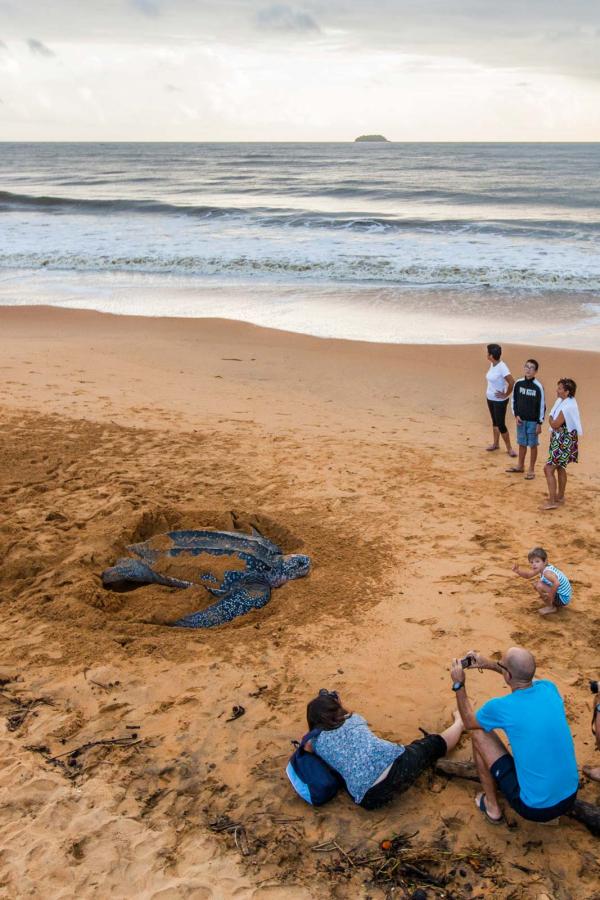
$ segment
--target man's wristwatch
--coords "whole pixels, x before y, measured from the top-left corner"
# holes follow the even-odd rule
[[[452,684],[452,689],[455,693],[459,690],[464,687],[464,682],[456,681]]]

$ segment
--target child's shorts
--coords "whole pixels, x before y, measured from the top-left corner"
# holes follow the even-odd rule
[[[521,424],[517,423],[517,444],[526,447],[534,447],[539,445],[539,438],[537,431],[538,423],[531,421],[522,421]]]

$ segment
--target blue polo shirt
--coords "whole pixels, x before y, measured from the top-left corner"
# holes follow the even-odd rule
[[[505,733],[509,740],[519,783],[521,799],[527,805],[533,808],[548,808],[571,796],[577,789],[579,780],[573,742],[561,696],[553,683],[547,680],[536,680],[530,688],[518,690],[506,696],[488,701],[476,713],[477,722],[487,732],[500,727]]]

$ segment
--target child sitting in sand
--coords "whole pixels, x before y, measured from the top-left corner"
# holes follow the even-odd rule
[[[572,587],[568,579],[560,569],[548,563],[548,554],[542,547],[536,547],[528,553],[529,568],[520,567],[517,563],[513,567],[513,571],[521,577],[531,579],[539,576],[538,580],[533,586],[545,604],[539,611],[542,615],[554,613],[569,603],[572,595]]]

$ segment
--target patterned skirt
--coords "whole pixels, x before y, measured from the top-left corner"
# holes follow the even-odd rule
[[[578,434],[576,430],[569,432],[565,424],[557,431],[553,431],[550,440],[549,453],[547,462],[553,466],[565,468],[571,462],[578,463]]]

